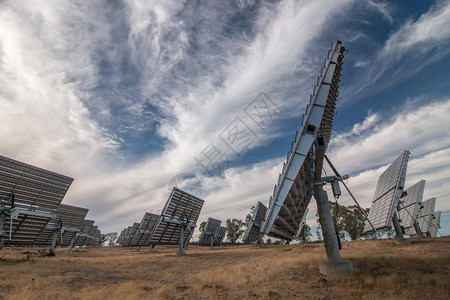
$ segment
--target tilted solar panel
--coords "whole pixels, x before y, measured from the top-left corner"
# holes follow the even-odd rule
[[[410,152],[405,149],[379,177],[372,204],[369,213],[369,218],[376,229],[390,228],[392,225],[392,219],[397,209],[401,195],[402,195],[405,181],[407,165]],[[373,231],[372,227],[366,221],[364,231],[369,232]]]
[[[36,244],[41,245],[50,245],[52,241],[54,231],[58,226],[58,230],[62,230],[62,244],[58,234],[58,243],[62,246],[69,246],[73,238],[77,232],[81,231],[81,224],[87,214],[89,210],[85,208],[78,207],[64,204],[60,204],[55,213],[57,218],[50,220],[46,227],[37,239]]]
[[[0,207],[6,212],[4,229],[0,229],[6,235],[2,237],[6,245],[29,246],[36,245],[36,241],[47,225],[50,219],[55,217],[55,210],[60,204],[73,180],[72,178],[46,170],[8,158],[0,155]],[[13,218],[11,228],[11,209],[19,214],[17,218]],[[11,240],[8,239],[11,233]],[[14,203],[14,208],[11,207]]]
[[[434,217],[433,217],[430,229],[430,233],[431,237],[437,237],[437,234],[440,227],[440,225],[441,211],[437,211],[434,213]]]
[[[83,220],[81,226],[81,232],[77,234],[77,237],[74,244],[76,246],[81,246],[88,245],[89,239],[89,234],[90,230],[94,224],[96,222],[93,220]]]
[[[259,201],[258,202],[253,213],[252,217],[247,225],[247,227],[243,237],[243,241],[249,243],[257,242],[260,238],[261,230],[261,226],[265,220],[265,216],[267,212],[267,207]]]
[[[435,204],[436,198],[432,198],[422,202],[422,207],[423,208],[419,209],[418,220],[419,226],[423,234],[426,234],[427,236],[431,236],[430,228],[432,223],[432,220],[435,208]]]
[[[149,245],[167,244],[171,244],[175,245],[178,244],[181,231],[180,223],[188,223],[188,227],[183,234],[185,243],[187,243],[192,235],[192,232],[195,227],[201,210],[204,203],[204,200],[194,196],[178,188],[174,187],[157,223],[153,230],[149,240]]]
[[[199,239],[198,243],[201,245],[211,245],[211,241],[212,241],[214,246],[219,244],[219,242],[217,238],[218,232],[220,228],[222,222],[223,221],[212,218],[208,218],[207,222]]]
[[[147,212],[146,211],[143,218],[139,224],[138,230],[137,231],[132,239],[132,240],[130,245],[135,246],[148,246],[149,244],[148,240],[151,233],[155,225],[159,218],[159,215]]]
[[[127,230],[127,235],[125,240],[123,244],[125,246],[135,246],[137,245],[132,245],[131,243],[134,237],[138,230],[140,224],[135,222],[131,227],[130,225],[128,232]]]
[[[415,233],[414,227],[414,223],[417,219],[419,208],[422,202],[425,185],[425,180],[422,180],[405,190],[406,196],[400,198],[399,211],[399,217],[401,226],[405,229],[408,234],[411,230]]]
[[[313,193],[313,178],[310,176],[313,164],[311,149],[317,138],[321,138],[318,147],[322,153],[314,153],[323,164],[323,156],[330,139],[333,120],[345,48],[341,42],[334,42],[321,72],[302,121],[301,131],[297,132],[277,183],[269,203],[269,207],[262,230],[265,234],[290,241],[295,238],[301,224],[302,219]],[[319,177],[322,170],[319,165],[315,170]]]

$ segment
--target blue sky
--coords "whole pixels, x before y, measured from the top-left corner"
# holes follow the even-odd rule
[[[89,208],[88,218],[94,219],[103,232],[117,231],[141,219],[145,211],[159,211],[163,206],[175,177],[206,200],[200,219],[214,218],[243,218],[257,201],[267,204],[323,63],[332,41],[341,40],[348,50],[345,56],[332,140],[328,150],[329,157],[340,171],[350,175],[348,185],[363,206],[369,208],[378,176],[405,148],[411,151],[406,183],[407,187],[422,179],[426,180],[424,199],[437,197],[436,210],[443,210],[441,233],[450,235],[450,138],[448,133],[450,106],[450,1],[70,1],[46,2],[4,1],[0,6],[0,141],[0,154],[76,178],[63,202]],[[315,206],[312,200],[308,224],[315,225]],[[236,141],[231,133],[237,130],[247,132],[242,139]],[[262,105],[268,109],[263,120],[256,109]],[[343,195],[341,204],[351,204],[349,197]]]

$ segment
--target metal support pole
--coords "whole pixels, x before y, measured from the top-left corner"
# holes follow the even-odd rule
[[[326,275],[338,273],[348,272],[352,270],[352,265],[351,261],[342,260],[340,255],[338,242],[332,217],[327,194],[324,190],[321,182],[314,186],[314,194],[317,204],[317,208],[319,215],[319,220],[321,225],[323,238],[326,250],[328,261],[319,262],[319,268],[321,273]]]
[[[149,253],[155,253],[153,251],[154,245],[150,244],[149,249]]]
[[[421,230],[419,225],[415,220],[414,222],[414,228],[416,232],[416,235],[419,237],[423,237],[425,236]]]
[[[58,231],[55,231],[53,237],[52,243],[51,246],[51,250],[55,251],[57,241],[58,235]]]
[[[3,230],[6,217],[6,215],[3,211],[0,215],[0,251],[3,247],[4,240],[3,236],[4,232]]]
[[[411,240],[404,238],[402,229],[396,212],[395,211],[392,219],[394,227],[396,234],[396,243],[399,244],[409,244]]]
[[[179,257],[180,256],[184,256],[187,254],[183,251],[184,245],[184,226],[185,225],[181,224],[180,232],[179,243],[179,250],[176,255]]]
[[[70,243],[69,247],[69,251],[70,253],[73,249],[74,244],[77,238],[78,238],[78,234],[75,234]]]
[[[142,247],[138,246],[137,247],[137,252],[140,252],[140,248]]]
[[[215,248],[213,247],[214,241],[214,237],[211,237],[210,249],[212,250]]]
[[[263,235],[261,231],[259,234],[259,240],[260,248],[264,248],[263,237]]]

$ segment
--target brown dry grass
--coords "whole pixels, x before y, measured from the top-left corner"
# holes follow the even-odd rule
[[[271,246],[263,249],[247,245],[212,249],[208,247],[190,246],[187,257],[175,257],[176,247],[157,247],[152,255],[143,249],[137,253],[135,249],[115,247],[77,250],[71,253],[64,249],[58,249],[56,258],[36,258],[37,249],[4,249],[0,251],[0,299],[210,299],[420,299],[449,299],[450,237],[434,239],[414,239],[410,245],[397,245],[391,240],[364,241],[344,243],[342,253],[343,259],[351,259],[355,269],[347,275],[322,276],[318,270],[318,261],[325,259],[323,244],[315,243],[301,245]]]

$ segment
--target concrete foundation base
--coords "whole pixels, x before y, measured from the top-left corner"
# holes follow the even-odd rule
[[[180,251],[176,253],[177,258],[178,257],[182,256],[186,256],[186,252],[182,251]]]
[[[338,261],[323,261],[319,262],[319,269],[321,274],[327,275],[350,272],[353,268],[352,263],[351,261],[344,260],[340,260]]]
[[[408,239],[395,239],[395,244],[403,245],[410,244],[411,244],[411,241]]]

